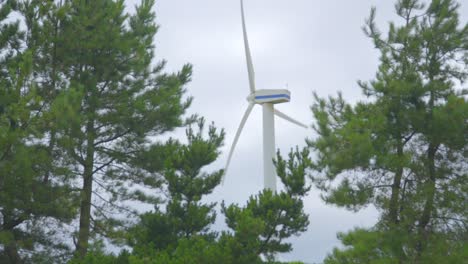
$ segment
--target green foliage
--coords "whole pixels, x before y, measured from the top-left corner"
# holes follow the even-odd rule
[[[139,225],[131,232],[136,235],[133,242],[134,254],[129,259],[133,264],[148,263],[225,263],[229,264],[252,263],[263,263],[262,256],[266,257],[273,262],[275,254],[291,251],[291,245],[284,240],[305,231],[309,222],[308,217],[303,210],[302,198],[306,195],[310,188],[305,186],[305,171],[310,163],[308,150],[291,152],[288,160],[284,160],[278,152],[277,159],[277,171],[285,186],[285,192],[275,193],[265,190],[250,198],[245,206],[233,205],[227,206],[222,203],[222,211],[230,231],[224,231],[218,236],[207,229],[214,220],[213,204],[207,206],[196,203],[204,195],[210,193],[219,182],[222,171],[215,172],[209,176],[201,176],[200,171],[201,165],[211,163],[216,157],[216,153],[222,138],[211,129],[207,140],[203,140],[200,133],[194,134],[190,128],[187,134],[190,143],[186,146],[181,145],[171,158],[163,162],[170,171],[178,171],[177,175],[169,173],[166,175],[170,199],[164,212],[157,207],[155,212],[144,214]],[[191,207],[185,206],[191,203],[196,206]],[[203,225],[194,225],[194,223],[203,223]],[[185,164],[182,166],[175,166],[175,164]],[[196,190],[191,186],[197,186]],[[165,150],[158,149],[157,152]]]
[[[75,258],[68,262],[68,264],[129,264],[131,263],[129,259],[130,257],[130,253],[126,251],[121,252],[118,256],[116,256],[112,254],[106,254],[102,251],[99,250],[97,251],[90,250],[90,251],[83,259]]]
[[[81,260],[77,259],[73,259],[73,260],[67,263],[72,264],[112,264],[129,263],[127,262],[119,262],[117,261],[115,256],[102,254],[97,254],[89,253],[82,259]]]
[[[0,145],[0,208],[2,216],[1,244],[6,246],[0,257],[13,254],[16,262],[22,257],[31,256],[38,262],[64,262],[69,256],[62,238],[74,236],[63,224],[67,224],[75,217],[79,207],[79,223],[75,238],[78,256],[85,256],[90,240],[102,237],[121,239],[127,221],[137,214],[123,203],[129,200],[156,203],[159,197],[142,193],[141,187],[159,188],[162,182],[157,171],[149,171],[142,167],[137,158],[149,148],[151,139],[186,124],[183,116],[191,102],[184,88],[191,78],[191,65],[185,65],[179,72],[171,74],[163,73],[165,62],[155,63],[153,39],[157,31],[152,0],[141,1],[133,14],[126,14],[124,1],[101,0],[91,1],[72,0],[58,1],[27,0],[6,1],[0,2]],[[13,9],[23,22],[21,29],[17,21],[5,22]],[[64,231],[60,239],[54,231]],[[53,258],[54,253],[62,258]]]
[[[325,259],[324,263],[328,264],[349,263],[389,263],[387,264],[395,263],[399,263],[397,259],[394,258],[388,244],[388,240],[386,240],[381,232],[362,229],[357,229],[346,234],[340,233],[338,237],[344,245],[350,249],[348,250],[340,250],[335,248],[332,254],[331,254]]]
[[[376,230],[356,229],[346,233],[339,233],[338,237],[346,249],[341,249],[335,248],[332,253],[327,256],[324,262],[325,264],[368,263],[382,263],[386,264],[397,263],[401,263],[399,259],[395,257],[395,252],[401,250],[400,245],[404,244],[409,245],[416,243],[413,236],[404,230]],[[438,237],[432,239],[428,245],[428,251],[421,260],[421,263],[435,264],[438,263],[463,263],[467,256],[466,249],[466,245],[463,241],[453,242],[448,235],[441,234],[437,234]],[[415,250],[409,247],[404,250]],[[415,260],[410,260],[409,263],[414,263]],[[417,254],[413,251],[410,253]]]
[[[278,174],[285,187],[285,191],[278,193],[274,193],[269,190],[264,190],[257,195],[250,197],[245,207],[240,207],[237,205],[223,206],[222,210],[226,217],[226,222],[229,228],[233,230],[234,241],[236,246],[233,252],[237,258],[252,256],[252,258],[263,255],[272,261],[275,253],[288,252],[292,250],[291,245],[283,241],[293,235],[298,235],[306,230],[309,223],[308,219],[308,215],[304,213],[302,198],[306,195],[310,188],[305,186],[305,171],[310,162],[307,149],[300,152],[297,150],[290,153],[288,161],[284,160],[278,152],[276,164]]]
[[[55,254],[54,250],[67,250],[66,245],[55,239],[57,224],[69,223],[73,218],[76,208],[73,203],[74,195],[69,195],[71,187],[67,179],[69,173],[68,169],[53,163],[54,155],[47,146],[48,136],[45,126],[49,117],[54,111],[43,106],[48,102],[41,94],[38,82],[33,78],[33,74],[36,70],[35,57],[36,42],[30,44],[28,32],[20,30],[18,21],[6,21],[11,11],[24,12],[24,6],[19,4],[15,1],[0,1],[0,140],[0,246],[0,262],[13,263],[18,263],[24,260],[35,261],[42,255],[47,254],[51,259]],[[20,252],[31,252],[26,256],[22,256]],[[25,20],[31,16],[24,16]]]
[[[203,203],[202,198],[206,195],[211,193],[216,186],[220,183],[223,171],[219,170],[211,173],[202,172],[202,168],[212,163],[220,154],[219,149],[222,145],[225,133],[216,129],[213,124],[209,126],[206,139],[205,134],[205,122],[202,118],[197,121],[197,131],[190,125],[186,132],[187,140],[186,144],[171,139],[167,144],[153,145],[144,156],[149,160],[153,157],[160,158],[154,153],[167,153],[166,160],[158,160],[147,169],[156,169],[162,173],[167,191],[168,202],[164,210],[155,205],[155,212],[149,212],[142,215],[140,224],[134,229],[134,249],[137,254],[143,254],[147,252],[166,250],[170,252],[176,248],[180,239],[198,236],[208,239],[215,235],[207,229],[215,220],[214,203]]]
[[[460,25],[457,12],[458,4],[450,0],[433,0],[426,6],[415,0],[399,0],[395,6],[397,15],[403,19],[402,24],[390,23],[388,35],[385,39],[375,25],[375,10],[373,9],[364,31],[373,41],[375,46],[381,53],[379,68],[374,81],[358,83],[369,100],[351,106],[342,97],[323,99],[316,96],[312,110],[316,120],[314,128],[319,135],[316,139],[308,140],[309,147],[317,152],[317,158],[311,166],[315,171],[313,179],[317,186],[324,191],[323,199],[327,202],[353,210],[358,210],[367,205],[374,205],[381,213],[380,222],[371,230],[357,230],[339,236],[347,248],[335,250],[328,258],[329,263],[434,263],[438,259],[461,259],[460,242],[465,241],[468,231],[466,227],[467,218],[464,197],[466,179],[467,113],[466,91],[456,89],[458,83],[464,84],[467,76],[468,24]]]
[[[165,251],[161,251],[151,257],[131,256],[129,259],[131,264],[154,264],[158,263],[167,264],[178,264],[189,263],[200,264],[205,263],[209,264],[224,263],[235,263],[228,251],[226,251],[221,245],[208,240],[202,237],[196,236],[189,238],[183,238],[179,240],[177,248],[173,252]]]
[[[148,147],[151,137],[156,137],[184,125],[183,115],[192,101],[185,96],[184,86],[191,78],[191,65],[185,65],[180,72],[172,74],[162,73],[165,62],[155,63],[153,39],[157,31],[152,0],[143,1],[137,6],[134,14],[126,14],[124,1],[99,0],[93,1],[69,0],[61,4],[55,2],[51,3],[53,12],[46,16],[50,26],[56,33],[48,50],[53,59],[49,65],[55,73],[50,79],[60,79],[62,84],[57,84],[52,109],[62,109],[61,115],[53,118],[58,121],[54,131],[56,142],[65,151],[71,166],[78,168],[76,175],[83,182],[80,191],[80,212],[76,254],[82,257],[86,255],[89,241],[97,236],[120,239],[123,228],[129,223],[117,215],[124,213],[129,217],[135,217],[136,213],[125,205],[124,201],[132,201],[155,202],[159,199],[153,195],[147,195],[141,191],[142,187],[158,188],[161,182],[156,171],[150,172],[140,167],[136,158]],[[138,184],[140,188],[128,188],[134,184]]]

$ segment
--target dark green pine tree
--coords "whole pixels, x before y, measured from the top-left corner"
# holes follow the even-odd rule
[[[134,184],[155,187],[159,186],[158,174],[150,173],[137,167],[137,157],[150,143],[152,138],[184,125],[183,115],[190,104],[191,99],[184,96],[185,92],[184,86],[190,79],[191,69],[189,65],[184,66],[180,72],[173,74],[162,73],[165,62],[155,63],[153,39],[157,30],[153,8],[154,0],[142,0],[133,14],[126,14],[124,1],[100,0],[87,1],[81,0],[66,0],[58,12],[59,25],[57,38],[54,47],[60,78],[66,81],[66,86],[58,91],[56,96],[61,103],[56,104],[58,109],[63,108],[68,118],[66,123],[61,124],[55,133],[57,144],[67,151],[67,156],[71,158],[78,178],[81,182],[79,187],[80,199],[79,225],[76,237],[76,255],[80,258],[86,255],[90,240],[98,235],[106,237],[115,237],[127,218],[119,217],[118,213],[136,214],[124,204],[124,200],[135,200],[154,201],[153,197],[144,194]]]
[[[222,210],[226,217],[226,222],[230,230],[224,232],[218,237],[207,229],[214,220],[213,204],[197,203],[219,183],[222,171],[217,171],[212,174],[200,174],[200,164],[210,164],[218,156],[217,149],[222,138],[213,133],[208,139],[202,140],[198,133],[196,137],[189,129],[189,139],[193,138],[188,145],[176,147],[181,151],[174,151],[176,157],[166,162],[159,160],[153,160],[152,164],[157,167],[164,163],[168,165],[169,172],[166,177],[170,192],[169,201],[165,211],[158,208],[153,212],[143,215],[140,224],[134,229],[133,254],[124,253],[120,258],[128,259],[132,263],[155,263],[177,264],[181,263],[210,264],[223,263],[228,264],[263,263],[262,255],[272,261],[276,253],[289,252],[293,248],[285,240],[306,230],[308,223],[308,216],[304,213],[302,200],[309,190],[305,185],[306,170],[310,165],[309,154],[307,150],[291,153],[288,160],[284,160],[279,154],[276,163],[278,174],[285,186],[285,191],[276,194],[266,190],[248,200],[247,205],[243,207],[236,205],[222,206]],[[170,151],[166,148],[152,149],[153,154]],[[193,206],[187,206],[190,199]]]
[[[467,216],[463,209],[466,176],[466,136],[467,104],[462,90],[456,90],[457,83],[464,84],[467,74],[468,24],[460,26],[457,13],[458,4],[450,0],[433,0],[426,6],[416,0],[399,0],[395,6],[397,15],[403,20],[398,24],[390,23],[388,35],[385,39],[374,24],[375,10],[372,11],[365,30],[381,54],[379,68],[375,80],[360,84],[369,100],[352,106],[346,103],[341,96],[327,100],[316,97],[316,101],[312,108],[316,121],[315,129],[318,134],[316,139],[308,141],[309,146],[318,153],[313,167],[317,172],[312,179],[325,193],[324,198],[326,202],[356,210],[371,204],[381,212],[381,218],[377,225],[368,230],[359,229],[339,236],[348,249],[335,251],[326,259],[326,263],[364,263],[369,262],[396,263],[427,263],[456,262],[461,260],[466,233]]]
[[[0,164],[0,246],[0,263],[7,263],[40,262],[65,261],[60,256],[67,247],[57,239],[57,228],[60,223],[69,223],[73,218],[75,213],[72,201],[77,197],[69,194],[72,188],[66,180],[69,171],[53,163],[54,158],[47,143],[48,137],[46,126],[55,114],[51,107],[44,107],[47,103],[40,91],[40,82],[35,78],[36,66],[35,61],[36,49],[31,34],[31,23],[27,23],[25,30],[21,30],[18,21],[12,21],[10,14],[14,10],[16,15],[29,22],[34,13],[24,15],[26,8],[24,4],[13,1],[0,1]],[[10,22],[5,22],[9,16]],[[49,175],[53,170],[55,175]]]
[[[145,154],[146,158],[141,159],[148,170],[156,172],[160,171],[163,175],[168,200],[165,209],[155,205],[155,211],[142,214],[140,222],[131,233],[135,233],[132,244],[134,248],[134,253],[138,255],[146,255],[163,251],[170,252],[178,247],[178,241],[183,238],[202,237],[209,241],[213,241],[216,234],[208,229],[214,223],[216,216],[214,208],[217,203],[205,203],[201,201],[218,186],[224,170],[219,170],[209,173],[203,172],[202,169],[216,160],[220,153],[219,148],[223,145],[224,131],[219,131],[211,124],[208,129],[208,137],[205,139],[205,122],[202,118],[198,120],[196,131],[191,125],[186,131],[187,143],[182,143],[176,140],[169,139],[169,143],[154,146]],[[168,157],[163,160],[157,157]]]
[[[256,263],[260,262],[260,256],[264,256],[270,261],[274,261],[275,254],[290,252],[292,249],[291,244],[284,241],[294,235],[298,235],[306,230],[309,223],[308,216],[304,211],[304,206],[302,200],[311,188],[305,185],[306,170],[310,166],[309,151],[305,148],[302,152],[298,150],[290,152],[288,160],[284,160],[278,151],[277,155],[277,159],[275,163],[278,175],[284,185],[285,190],[278,193],[274,193],[270,190],[265,190],[256,195],[249,198],[245,207],[241,207],[236,205],[223,206],[222,210],[226,217],[226,222],[232,232],[223,234],[220,239],[220,244],[227,249],[230,253],[234,263]]]
[[[70,163],[65,150],[59,145],[57,140],[60,127],[67,123],[67,121],[73,113],[73,109],[67,109],[69,103],[65,99],[65,92],[58,96],[60,90],[64,90],[67,86],[67,79],[63,78],[60,63],[60,58],[64,56],[59,53],[58,41],[60,33],[61,23],[66,11],[62,1],[45,1],[36,0],[32,1],[18,1],[19,5],[18,8],[24,18],[26,29],[26,44],[32,52],[33,74],[33,78],[36,84],[35,88],[38,95],[42,98],[41,107],[42,111],[52,112],[46,116],[47,119],[42,128],[46,136],[43,140],[48,147],[48,152],[52,157],[50,166],[51,168],[47,173],[46,180],[54,175],[63,173],[52,168],[56,167],[61,168],[68,167]]]

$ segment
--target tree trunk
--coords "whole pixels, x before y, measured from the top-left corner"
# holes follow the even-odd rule
[[[16,244],[16,241],[13,240],[5,246],[5,251],[7,258],[8,263],[15,264],[19,264],[24,263],[19,255]]]
[[[4,257],[6,257],[6,263],[13,263],[11,264],[23,263],[18,251],[17,242],[17,238],[14,234],[14,229],[16,227],[24,222],[24,218],[13,218],[12,215],[14,214],[13,210],[4,209],[1,213],[3,217],[3,223],[0,229],[1,232],[11,235],[11,240],[4,244]],[[5,259],[0,258],[0,264]]]
[[[85,164],[83,174],[83,185],[81,193],[80,215],[80,219],[78,241],[76,247],[76,254],[79,258],[83,258],[87,253],[89,239],[90,233],[91,209],[92,189],[93,178],[94,156],[94,121],[89,119],[87,126],[87,150]]]
[[[417,250],[416,263],[421,263],[421,257],[425,249],[427,242],[428,237],[428,233],[426,229],[430,221],[433,210],[435,193],[436,182],[435,167],[435,155],[437,148],[434,144],[430,143],[428,150],[428,168],[429,178],[425,184],[425,191],[427,196],[421,216],[418,227],[418,236],[419,236],[416,249]]]
[[[396,226],[399,222],[399,199],[401,186],[401,182],[403,171],[403,167],[399,164],[393,180],[392,189],[389,207],[389,219],[390,225],[394,225]],[[400,159],[403,155],[403,148],[400,143],[397,148],[397,154]]]
[[[404,143],[400,132],[396,137],[398,140],[396,148],[397,148],[397,157],[399,162],[396,169],[391,189],[391,195],[389,204],[388,225],[390,230],[400,232],[400,208],[401,203],[400,198],[401,188],[401,184],[403,173],[403,165],[401,162],[403,159],[403,149]],[[404,251],[402,245],[399,245],[395,254],[398,258],[398,263],[400,264],[405,263],[405,256]],[[400,124],[397,125],[400,127]]]

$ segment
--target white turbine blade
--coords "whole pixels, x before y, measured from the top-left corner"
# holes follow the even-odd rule
[[[273,111],[275,111],[275,115],[276,115],[282,118],[295,124],[305,128],[308,128],[307,125],[304,124],[292,118],[276,109]]]
[[[238,128],[234,139],[230,149],[223,177],[223,183],[229,165],[236,145],[240,135],[248,117],[252,110],[254,106],[254,104],[250,102],[243,116],[240,124]]]
[[[248,71],[249,85],[251,92],[255,92],[255,77],[251,55],[249,45],[247,34],[247,32],[245,22],[245,17],[244,13],[243,0],[241,0],[241,10],[242,20],[243,34],[245,50],[247,66]]]

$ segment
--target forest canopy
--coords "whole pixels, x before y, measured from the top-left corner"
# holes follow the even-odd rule
[[[187,63],[171,73],[166,70],[166,62],[155,45],[158,34],[155,0],[140,0],[131,12],[125,0],[0,0],[0,263],[119,263],[123,264],[172,263],[278,263],[278,256],[294,250],[290,238],[306,232],[315,212],[306,212],[305,201],[311,191],[319,192],[326,204],[355,212],[369,206],[376,208],[379,216],[375,225],[341,232],[336,234],[342,245],[331,250],[323,263],[463,263],[467,258],[467,224],[468,162],[467,157],[468,113],[466,81],[468,74],[468,24],[459,17],[459,3],[454,0],[397,0],[395,6],[396,20],[381,30],[376,24],[377,10],[372,8],[363,29],[379,55],[379,64],[372,79],[358,82],[363,100],[352,103],[340,94],[323,98],[315,93],[311,103],[311,121],[313,128],[304,148],[293,147],[286,156],[278,151],[273,163],[282,188],[275,192],[266,189],[252,195],[241,205],[207,199],[220,184],[225,171],[212,165],[220,158],[226,135],[224,130],[192,111],[191,83],[193,66]],[[213,226],[218,218],[225,220],[225,228],[221,231]],[[185,136],[176,136],[176,130],[185,130]]]

